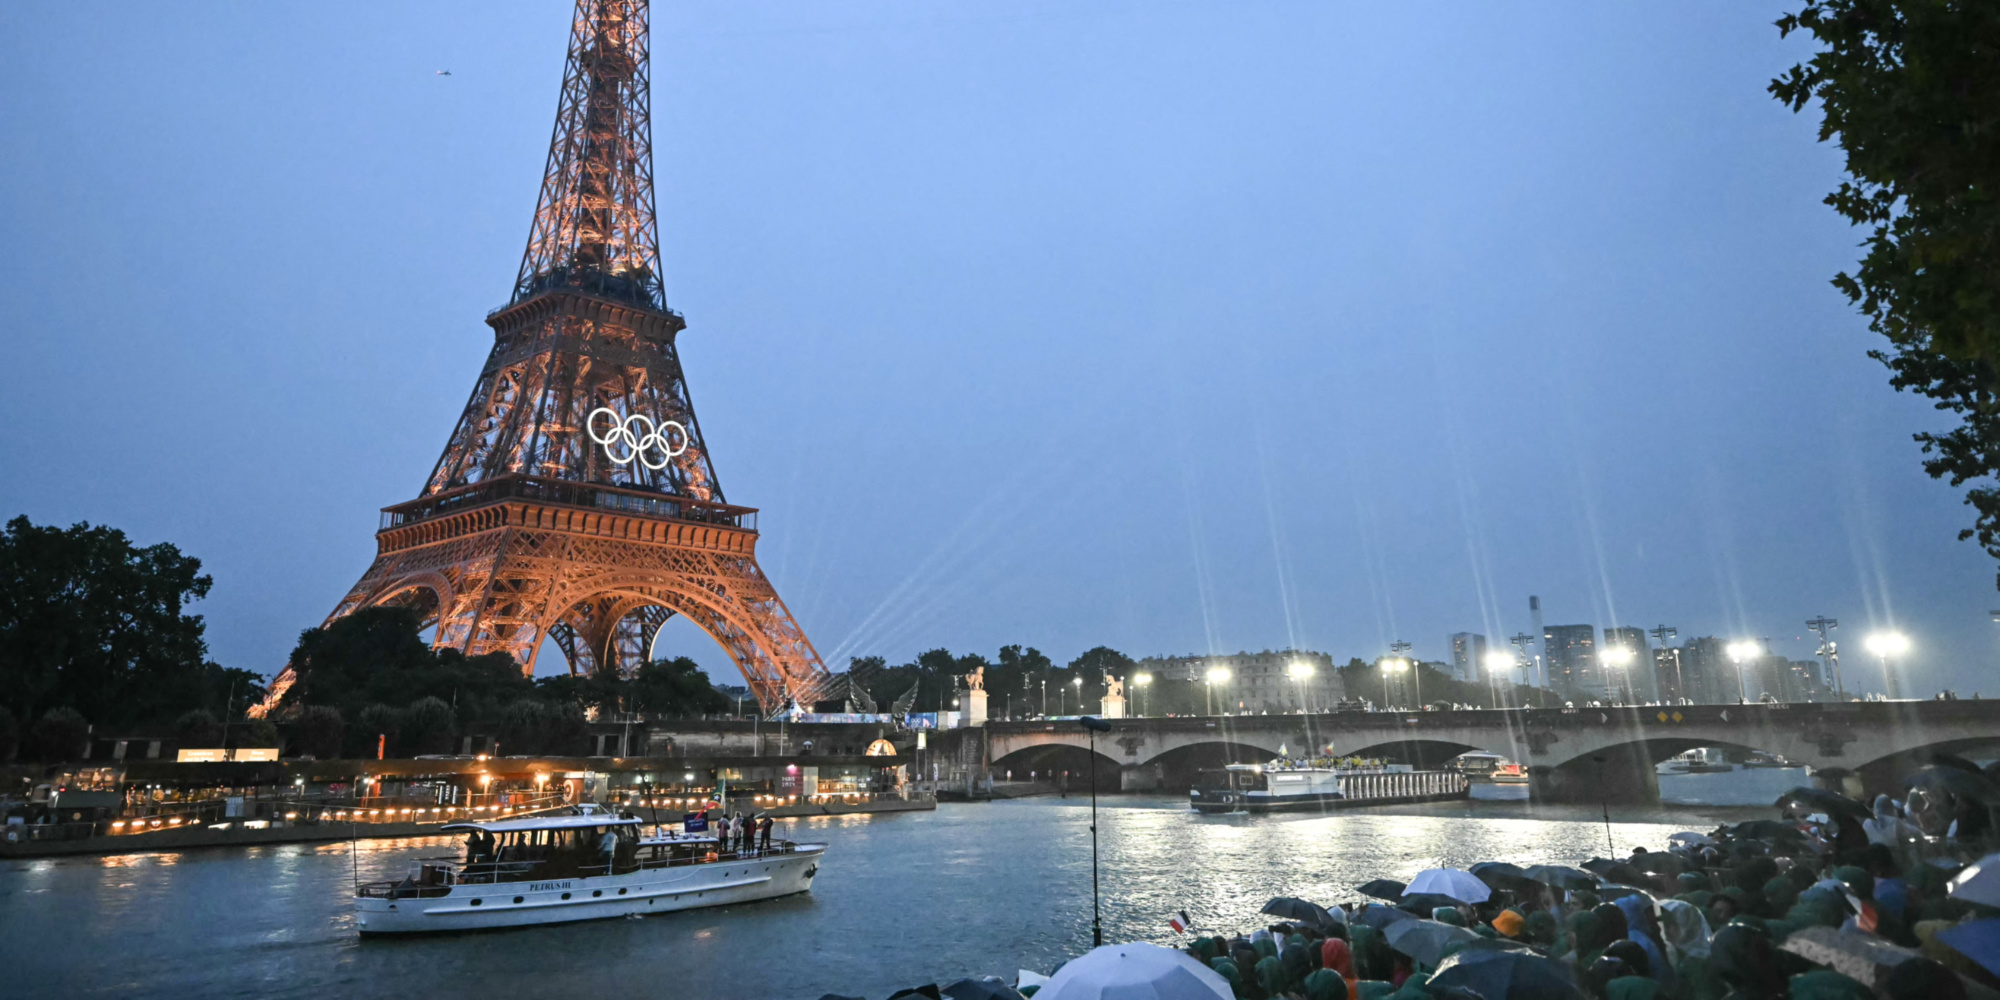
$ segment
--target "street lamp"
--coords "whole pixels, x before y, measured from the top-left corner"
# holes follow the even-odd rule
[[[1761,649],[1757,643],[1749,640],[1741,640],[1730,643],[1726,648],[1726,653],[1737,666],[1739,681],[1739,704],[1748,703],[1744,676],[1745,664],[1759,656]]]
[[[1205,703],[1208,715],[1214,716],[1212,697],[1213,688],[1218,685],[1225,685],[1232,679],[1232,673],[1229,668],[1222,666],[1214,666],[1207,669],[1205,676]]]
[[[1143,693],[1145,688],[1149,687],[1153,681],[1153,675],[1146,672],[1138,672],[1131,676],[1131,682],[1135,688],[1135,700],[1139,701],[1138,714],[1143,717],[1144,713]]]
[[[1309,715],[1310,711],[1306,686],[1317,671],[1311,662],[1303,660],[1295,660],[1287,665],[1286,672],[1298,685],[1301,706]]]
[[[1887,697],[1894,699],[1901,697],[1900,686],[1895,672],[1892,668],[1892,662],[1907,653],[1911,644],[1907,636],[1897,632],[1875,632],[1866,638],[1865,647],[1881,660]]]
[[[1390,673],[1400,673],[1409,666],[1409,661],[1401,657],[1393,656],[1384,658],[1381,662],[1384,698],[1384,708],[1388,710],[1390,701],[1388,677]]]
[[[1624,678],[1625,703],[1632,703],[1630,679],[1627,669],[1635,659],[1635,652],[1628,645],[1605,646],[1599,653],[1599,662],[1614,669]]]
[[[1494,708],[1505,708],[1504,699],[1499,696],[1500,692],[1511,688],[1513,671],[1521,665],[1519,655],[1495,649],[1485,655],[1483,663],[1488,675],[1489,689],[1496,695]],[[1494,683],[1495,677],[1500,679],[1498,683]]]

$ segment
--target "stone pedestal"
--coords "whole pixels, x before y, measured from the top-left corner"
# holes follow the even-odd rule
[[[987,692],[983,690],[967,690],[962,697],[963,711],[960,715],[960,726],[965,727],[978,727],[983,725],[987,719]]]
[[[1099,717],[1109,719],[1126,718],[1126,699],[1119,695],[1106,695],[1101,700]]]

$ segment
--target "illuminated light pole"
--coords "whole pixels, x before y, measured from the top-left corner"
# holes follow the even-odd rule
[[[1311,708],[1306,687],[1315,673],[1315,667],[1310,661],[1296,660],[1287,665],[1287,675],[1297,683],[1299,690],[1300,703],[1306,714],[1311,714]]]
[[[1519,651],[1520,666],[1526,671],[1528,684],[1535,689],[1537,705],[1545,707],[1545,699],[1542,686],[1536,680],[1533,670],[1534,661],[1529,652],[1529,645],[1535,638],[1525,633],[1518,633],[1509,640]],[[1511,678],[1508,683],[1512,683]]]
[[[1406,641],[1396,640],[1391,643],[1391,653],[1404,661],[1406,667],[1411,670],[1415,688],[1414,694],[1417,711],[1422,709],[1420,664],[1416,661],[1407,658],[1403,655],[1411,651],[1412,645]]]
[[[1756,658],[1761,651],[1757,643],[1749,640],[1741,640],[1730,643],[1725,651],[1737,668],[1739,683],[1739,704],[1747,703],[1747,691],[1744,675],[1746,662]]]
[[[1132,676],[1131,681],[1136,690],[1139,712],[1140,717],[1144,717],[1144,692],[1153,682],[1153,675],[1146,672],[1139,672]]]
[[[1838,620],[1821,615],[1806,622],[1808,628],[1816,632],[1821,640],[1815,655],[1821,659],[1823,673],[1822,684],[1826,680],[1825,673],[1831,672],[1837,699],[1845,702],[1844,687],[1840,674],[1837,645],[1828,639],[1827,632],[1838,628]]]
[[[1630,681],[1629,669],[1636,657],[1634,650],[1628,645],[1605,646],[1600,652],[1598,658],[1600,663],[1615,669],[1623,679],[1624,703],[1629,704],[1633,702],[1632,687]]]
[[[1408,661],[1398,656],[1392,656],[1381,659],[1379,667],[1382,677],[1384,700],[1383,706],[1385,710],[1391,709],[1389,690],[1389,677],[1391,673],[1399,673],[1409,665]]]
[[[1886,697],[1893,699],[1901,698],[1900,683],[1891,663],[1907,653],[1911,645],[1909,637],[1897,632],[1890,631],[1873,633],[1865,639],[1866,648],[1881,661],[1884,676]]]
[[[1489,677],[1509,678],[1505,683],[1511,686],[1511,675],[1524,664],[1519,654],[1511,654],[1495,648],[1486,654],[1483,662]],[[1495,693],[1495,708],[1506,708],[1505,701],[1499,694],[1504,689],[1498,685],[1489,684],[1489,688]]]
[[[1082,698],[1081,689],[1083,685],[1083,679],[1080,675],[1072,679],[1071,685],[1076,689],[1079,702],[1079,714],[1081,714],[1082,706]]]
[[[1205,702],[1209,716],[1214,716],[1212,696],[1214,687],[1219,684],[1226,684],[1232,679],[1232,674],[1229,668],[1221,666],[1209,667],[1205,674]]]

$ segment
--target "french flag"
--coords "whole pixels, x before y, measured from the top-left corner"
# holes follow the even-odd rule
[[[1185,910],[1179,910],[1169,920],[1169,925],[1175,933],[1185,933],[1190,926],[1192,922]]]

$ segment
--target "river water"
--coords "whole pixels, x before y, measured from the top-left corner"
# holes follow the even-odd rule
[[[1044,970],[1090,945],[1090,800],[1073,797],[942,805],[936,812],[791,820],[790,837],[831,845],[812,894],[761,903],[628,920],[414,939],[358,940],[347,903],[351,882],[400,876],[412,857],[450,853],[450,841],[417,839],[10,862],[0,869],[0,959],[11,995],[154,997],[265,996],[575,996],[599,989],[623,994],[811,1000],[829,992],[880,999],[898,988],[968,975]],[[1424,868],[1489,860],[1572,863],[1606,852],[1607,827],[1597,807],[1529,807],[1519,787],[1480,787],[1477,801],[1323,815],[1196,816],[1178,796],[1111,796],[1099,802],[1105,939],[1174,941],[1167,916],[1184,907],[1203,928],[1246,929],[1266,898],[1289,894],[1327,903],[1355,898],[1350,887],[1376,877],[1407,879]],[[1636,845],[1663,847],[1669,833],[1772,812],[1712,806],[1612,810],[1609,837],[1621,855]],[[1663,779],[1664,797],[1764,806],[1805,774],[1794,769]]]

